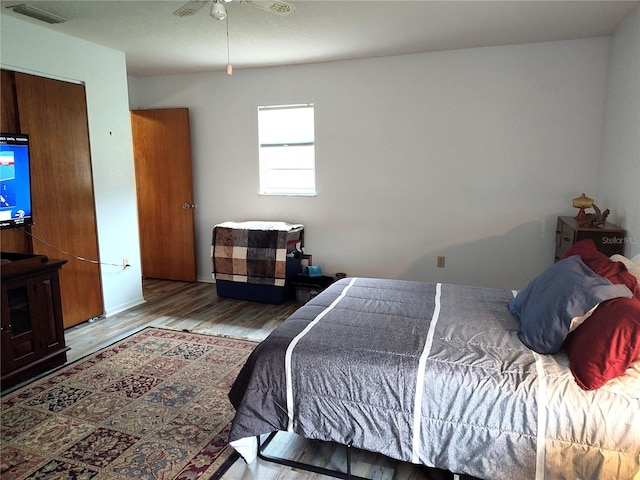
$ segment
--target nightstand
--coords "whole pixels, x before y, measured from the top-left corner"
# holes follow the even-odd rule
[[[565,251],[569,249],[573,244],[581,240],[589,238],[593,240],[598,250],[607,256],[624,253],[624,247],[626,231],[619,226],[606,222],[604,226],[592,227],[593,226],[583,227],[578,225],[578,221],[573,217],[569,216],[560,216],[557,221],[556,238],[555,261],[557,262]]]

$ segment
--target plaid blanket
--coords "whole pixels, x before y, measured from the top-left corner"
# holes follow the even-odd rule
[[[285,286],[286,274],[286,262],[287,254],[293,252],[297,245],[301,249],[302,245],[303,225],[283,222],[268,222],[250,221],[248,222],[226,222],[215,226],[213,230],[211,252],[213,276],[216,280],[227,280],[237,282],[281,286]]]

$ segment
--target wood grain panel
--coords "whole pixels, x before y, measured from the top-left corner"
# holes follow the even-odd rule
[[[13,72],[5,70],[0,71],[1,106],[0,113],[0,129],[2,132],[13,133],[23,133],[19,131],[19,125],[17,107],[15,99],[14,76]]]
[[[33,245],[34,252],[68,260],[60,273],[60,284],[65,328],[103,314],[103,308],[99,264],[80,260],[75,257],[98,261],[98,250],[94,198],[84,86],[20,73],[15,73],[15,79],[18,107],[22,132],[30,135],[32,176],[32,186],[34,225],[31,232],[47,244],[34,240]]]
[[[138,206],[142,268],[144,278],[153,278],[190,281],[196,281],[194,225],[193,196],[189,112],[186,108],[137,110],[131,112]]]
[[[19,119],[15,95],[14,73],[7,70],[2,70],[0,80],[0,131],[7,133],[24,133],[20,131]],[[0,230],[0,251],[20,253],[32,253],[30,238],[23,230],[30,231],[30,226]]]

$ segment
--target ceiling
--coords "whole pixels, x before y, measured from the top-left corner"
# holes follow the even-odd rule
[[[288,0],[296,9],[286,16],[258,9],[250,2],[235,0],[225,4],[228,14],[229,48],[227,52],[227,22],[212,19],[209,3],[192,16],[181,17],[173,15],[187,0],[136,1],[86,0],[17,0],[13,1],[1,0],[1,15],[13,16],[76,37],[125,52],[129,75],[141,76],[222,70],[227,66],[227,53],[235,73],[242,68],[299,64],[490,46],[585,38],[610,35],[632,11],[640,6],[640,1],[515,1],[453,1],[348,0],[336,1]],[[14,12],[9,6],[25,3],[67,19],[65,23],[51,25]]]

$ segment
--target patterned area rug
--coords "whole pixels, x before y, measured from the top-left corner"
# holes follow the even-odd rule
[[[209,480],[220,467],[234,460],[235,454],[227,444],[227,434],[234,411],[226,396],[230,387],[249,354],[257,344],[250,341],[152,328],[148,328],[69,365],[2,398],[1,425],[1,479],[100,479]]]

